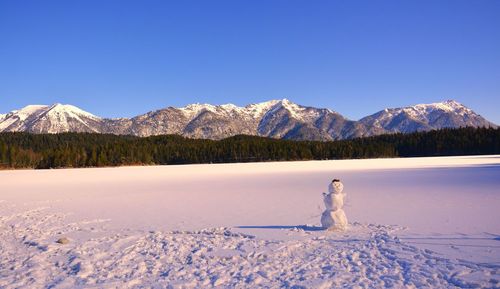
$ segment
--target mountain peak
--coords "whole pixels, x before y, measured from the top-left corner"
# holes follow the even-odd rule
[[[305,109],[301,106],[296,104],[285,98],[281,100],[280,99],[279,104],[282,108],[283,107],[289,111],[296,117],[297,117],[297,113],[299,113]]]
[[[455,108],[467,108],[464,105],[455,100],[449,99],[451,100],[447,100],[440,103],[451,108],[457,109]]]
[[[21,112],[27,113],[31,113],[38,110],[47,108],[49,106],[45,105],[28,105],[18,110],[14,110],[10,112],[12,113]]]
[[[28,105],[18,110],[14,110],[7,114],[4,118],[5,119],[9,118],[9,116],[15,117],[15,118],[20,120],[23,121],[30,117],[30,116],[42,113],[49,106],[45,105]],[[0,130],[1,132],[1,127]]]
[[[248,104],[250,105],[245,106],[245,110],[255,117],[260,117],[279,102],[279,100],[269,100],[271,101],[267,101],[258,103]]]
[[[216,107],[210,104],[194,103],[193,103],[180,108],[179,108],[187,117],[191,118],[197,115],[201,112],[207,110],[212,112],[215,111]]]
[[[451,99],[449,99],[444,101],[441,103],[452,105],[463,105],[458,102],[458,101]]]
[[[422,104],[414,106],[417,108],[425,108],[426,110],[430,110],[437,109],[442,111],[451,112],[455,111],[456,112],[461,111],[464,113],[473,113],[472,110],[471,110],[462,104],[454,100],[450,99],[445,101],[435,103],[427,104]]]
[[[47,105],[37,104],[33,104],[31,105],[27,105],[20,109],[23,110],[36,109],[45,108],[49,106]]]
[[[81,116],[94,119],[100,119],[100,118],[94,115],[75,106],[67,104],[55,103],[48,107],[48,108],[46,112],[48,114],[66,114],[72,117],[74,117],[78,118]]]

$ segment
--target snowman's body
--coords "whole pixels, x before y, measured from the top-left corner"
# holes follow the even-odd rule
[[[327,211],[336,211],[340,209],[342,209],[344,202],[344,194],[340,193],[341,194],[334,194],[330,193],[328,194],[324,194],[323,200]]]
[[[341,209],[339,210],[333,211],[325,210],[322,215],[321,217],[321,221],[323,228],[327,229],[331,229],[336,230],[334,229],[344,230],[347,226],[348,221],[344,211]]]
[[[325,206],[326,208],[321,217],[321,223],[323,228],[327,229],[340,230],[344,230],[347,228],[348,222],[347,218],[343,210],[344,200],[345,194],[341,191],[343,191],[343,184],[339,180],[335,180],[330,183],[329,188],[329,193],[327,194],[323,193]]]

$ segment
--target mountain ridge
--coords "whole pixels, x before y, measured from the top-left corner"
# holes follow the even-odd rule
[[[497,127],[495,123],[490,122],[464,105],[454,100],[395,108],[387,108],[357,120],[350,120],[334,110],[300,105],[285,99],[249,104],[242,107],[231,104],[216,105],[196,103],[177,108],[171,106],[149,112],[129,118],[102,118],[72,105],[56,103],[51,105],[29,105],[5,114],[0,114],[0,132],[19,131],[34,133],[85,132],[120,134],[143,136],[166,134],[176,134],[192,138],[220,139],[239,134],[256,135],[280,139],[303,140],[335,140],[378,135],[386,133],[425,131],[447,127],[452,128],[469,126],[476,127]]]

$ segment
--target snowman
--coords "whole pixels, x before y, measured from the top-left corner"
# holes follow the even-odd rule
[[[343,193],[343,185],[338,179],[334,179],[329,185],[328,189],[329,193],[323,193],[323,198],[326,208],[321,217],[321,223],[323,228],[331,230],[346,230],[348,223],[347,218],[343,209],[345,193]]]

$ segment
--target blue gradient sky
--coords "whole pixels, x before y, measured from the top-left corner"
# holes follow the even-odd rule
[[[285,97],[300,104],[331,108],[354,120],[384,108],[456,99],[496,123],[500,122],[500,0],[484,0],[332,1],[255,0],[205,1],[110,1],[34,1],[0,0],[0,112],[5,112],[30,104],[70,103],[103,117],[131,116],[167,106],[180,106],[194,102],[246,104]]]

